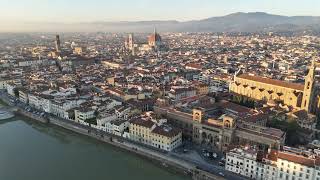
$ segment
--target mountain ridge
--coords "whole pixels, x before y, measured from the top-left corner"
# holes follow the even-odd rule
[[[315,31],[320,32],[320,16],[287,16],[271,14],[264,12],[237,12],[222,16],[217,16],[204,19],[187,21],[167,20],[141,21],[100,21],[90,22],[68,23],[21,23],[20,27],[24,27],[30,31],[34,29],[36,24],[36,29],[39,31],[59,31],[94,32],[100,31],[111,32],[151,32],[155,26],[160,32],[258,32],[275,31],[273,32],[282,31]]]

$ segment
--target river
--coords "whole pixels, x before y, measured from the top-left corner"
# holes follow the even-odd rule
[[[146,180],[150,179],[155,180],[185,180],[189,178],[174,173],[170,171],[141,158],[127,152],[90,138],[50,125],[46,125],[17,116],[13,119],[0,122],[0,180],[129,180]]]

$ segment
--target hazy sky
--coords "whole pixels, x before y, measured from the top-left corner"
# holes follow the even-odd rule
[[[13,22],[22,21],[33,21],[64,22],[103,21],[124,21],[147,20],[181,20],[181,21],[206,18],[214,16],[220,16],[235,12],[252,12],[261,11],[276,14],[292,16],[295,15],[307,15],[320,16],[320,0],[0,0],[0,21],[5,22],[9,21]]]

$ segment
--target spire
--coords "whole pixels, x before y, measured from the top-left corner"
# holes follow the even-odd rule
[[[154,28],[154,34],[156,34],[157,33],[156,28],[155,26]]]

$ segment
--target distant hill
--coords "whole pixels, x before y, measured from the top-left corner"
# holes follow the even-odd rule
[[[117,32],[151,32],[155,26],[160,32],[257,32],[266,31],[264,32],[272,31],[276,32],[283,31],[315,31],[320,32],[320,17],[312,16],[283,16],[270,14],[262,12],[255,12],[245,13],[240,12],[218,17],[213,17],[206,19],[182,22],[176,21],[148,21],[126,22],[100,22],[78,23],[71,24],[61,23],[21,23],[20,26],[28,31],[48,31],[52,32],[65,31],[77,31],[75,32],[87,31],[98,32],[96,31]],[[19,28],[19,25],[15,25],[14,28]]]
[[[182,23],[182,29],[188,29],[188,31],[197,31],[225,32],[245,32],[268,31],[290,31],[311,30],[316,29],[320,30],[320,17],[304,16],[294,16],[290,17],[286,16],[274,15],[261,12],[247,13],[240,13],[242,12],[219,17],[214,17],[203,20],[198,21],[194,21]]]

